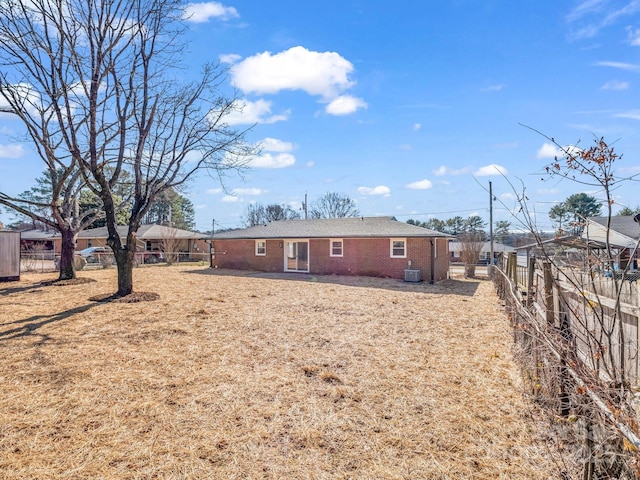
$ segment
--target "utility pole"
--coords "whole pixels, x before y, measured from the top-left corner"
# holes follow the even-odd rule
[[[493,224],[493,202],[492,183],[493,182],[489,181],[490,206],[489,208],[490,222],[489,228],[490,244],[490,264],[488,273],[491,279],[493,274],[494,252],[494,247]]]
[[[214,268],[213,261],[215,253],[214,241],[215,227],[215,219],[212,219],[212,223],[211,240],[209,244],[209,252],[210,268]]]
[[[304,212],[304,217],[306,221],[308,215],[307,198],[307,194],[305,191],[305,198],[303,204],[302,203],[302,208]]]

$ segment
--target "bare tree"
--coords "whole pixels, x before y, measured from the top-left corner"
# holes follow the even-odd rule
[[[311,218],[332,218],[355,217],[359,216],[360,213],[356,206],[356,201],[348,197],[348,196],[333,192],[328,192],[322,197],[314,202],[311,206],[310,214]]]
[[[33,220],[57,230],[61,236],[61,248],[59,266],[59,280],[75,279],[74,254],[77,234],[104,215],[100,208],[81,209],[79,202],[85,183],[74,161],[67,158],[58,158],[55,154],[56,148],[53,136],[46,136],[42,139],[43,145],[39,145],[38,152],[47,167],[43,178],[37,180],[47,187],[42,189],[35,187],[30,191],[16,197],[0,192],[0,203]],[[0,93],[8,105],[1,110],[15,114],[26,122],[43,121],[48,113],[38,106],[33,109],[32,117],[24,114],[19,107],[20,97],[12,95],[15,90],[0,80]],[[0,79],[4,77],[4,73],[0,73]],[[2,23],[0,19],[0,33]]]
[[[259,204],[250,204],[247,209],[245,224],[248,227],[264,224],[274,221],[285,220],[292,220],[300,218],[300,214],[287,205],[270,204],[266,206]]]
[[[484,242],[484,232],[482,232],[471,230],[467,230],[458,236],[458,241],[460,242],[461,252],[461,259],[464,264],[464,278],[471,278],[475,277],[476,266],[478,265],[480,255]]]
[[[199,79],[190,83],[181,83],[180,57],[184,50],[181,41],[183,8],[180,0],[10,0],[0,2],[0,80],[5,98],[11,98],[13,110],[23,122],[31,139],[43,156],[56,162],[62,157],[74,171],[79,170],[86,184],[102,200],[108,233],[107,244],[113,249],[118,271],[118,297],[132,293],[136,232],[142,219],[157,195],[168,189],[181,186],[199,170],[207,169],[220,179],[225,172],[239,170],[254,151],[243,143],[244,133],[229,128],[224,118],[238,106],[235,96],[227,98],[219,92],[227,72],[216,65],[205,65]],[[128,229],[124,242],[116,230],[117,202],[114,189],[124,172],[129,172],[133,181]]]

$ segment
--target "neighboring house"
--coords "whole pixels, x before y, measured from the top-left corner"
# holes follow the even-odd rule
[[[209,244],[205,235],[198,233],[155,224],[141,225],[137,232],[137,252],[163,252],[170,250],[174,252],[194,254],[205,254],[209,252]],[[46,232],[37,230],[22,231],[21,242],[22,249],[47,254],[52,258],[61,253],[61,237],[58,231],[53,230]],[[106,226],[98,228],[83,230],[78,234],[76,246],[77,251],[90,247],[105,246],[108,234]],[[124,242],[128,226],[119,226],[118,231]]]
[[[581,237],[590,242],[596,242],[602,245],[605,249],[607,244],[614,250],[617,257],[617,261],[621,269],[625,268],[632,262],[631,268],[637,269],[638,249],[638,244],[640,236],[640,224],[635,221],[633,216],[600,216],[596,217],[589,217],[585,228]],[[607,230],[607,223],[609,223],[609,227]]]
[[[462,242],[452,241],[449,243],[450,257],[450,261],[454,263],[461,262]],[[491,241],[483,242],[479,257],[479,264],[489,264],[489,260],[491,255]],[[494,242],[493,244],[494,260],[498,258],[500,255],[504,255],[517,250],[514,248],[500,243]]]
[[[392,217],[348,217],[350,218],[294,220],[277,221],[244,229],[222,232],[213,237],[212,267],[271,272],[298,272],[316,274],[331,274],[405,278],[405,269],[420,271],[420,279],[432,282],[447,278],[449,253],[448,246],[450,236],[439,232],[401,222]]]

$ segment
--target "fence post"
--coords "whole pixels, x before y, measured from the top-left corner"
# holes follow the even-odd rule
[[[510,251],[509,256],[509,261],[508,263],[509,267],[508,271],[508,275],[513,282],[516,287],[517,287],[518,282],[517,275],[517,260],[516,253]]]
[[[551,262],[545,260],[543,263],[544,287],[545,305],[546,320],[548,324],[554,324],[555,313],[554,312],[553,278]]]
[[[527,275],[528,273],[527,286],[527,296],[526,305],[529,309],[532,305],[533,301],[533,286],[534,278],[535,262],[535,258],[531,257],[528,260],[528,268]]]

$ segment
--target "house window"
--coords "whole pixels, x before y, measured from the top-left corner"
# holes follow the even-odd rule
[[[146,251],[152,251],[152,242],[150,241],[146,241],[146,245],[145,247]]]
[[[399,239],[395,238],[390,240],[390,256],[393,258],[406,258],[406,239]]]
[[[330,239],[330,256],[333,257],[342,257],[343,255],[343,240],[341,239]]]
[[[258,256],[265,256],[266,254],[266,240],[256,240],[255,243],[255,255]]]
[[[89,248],[93,246],[92,244],[92,240],[90,238],[87,242],[87,248]]]

